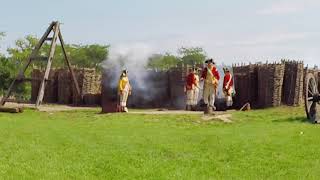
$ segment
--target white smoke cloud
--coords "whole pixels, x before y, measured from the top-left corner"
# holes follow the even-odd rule
[[[125,68],[128,72],[128,75],[130,82],[133,87],[133,93],[140,94],[145,94],[143,98],[147,99],[152,97],[152,92],[149,92],[152,88],[148,82],[148,77],[150,72],[147,70],[146,65],[147,67],[149,57],[156,52],[152,46],[148,44],[144,43],[128,43],[126,44],[121,44],[115,45],[110,48],[109,55],[108,59],[104,61],[102,66],[106,72],[111,73],[111,77],[108,81],[112,87],[112,88],[116,88],[118,84],[119,78],[121,73]]]
[[[116,89],[118,84],[119,78],[122,71],[124,69],[128,70],[128,76],[132,86],[133,86],[133,97],[149,101],[153,101],[155,96],[158,96],[157,91],[159,91],[152,81],[150,72],[153,72],[146,68],[149,59],[153,54],[157,54],[156,47],[146,43],[128,43],[126,44],[119,44],[111,47],[109,53],[109,57],[104,61],[102,65],[105,71],[111,74],[110,78],[107,81],[107,86]],[[223,75],[223,65],[219,65],[218,68],[221,78],[219,89],[217,94],[219,98],[223,97],[222,89]],[[183,91],[180,96],[182,97],[184,96]]]

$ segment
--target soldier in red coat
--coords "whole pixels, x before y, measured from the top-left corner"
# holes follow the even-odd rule
[[[199,77],[197,74],[197,70],[195,69],[191,69],[190,68],[189,73],[186,79],[185,91],[186,95],[186,110],[195,110],[195,106],[196,106],[198,102],[199,90]]]
[[[232,106],[233,102],[232,100],[233,88],[233,77],[228,68],[224,68],[224,72],[225,74],[223,84],[223,91],[226,99],[226,103],[227,107],[228,107]]]
[[[201,76],[201,80],[205,81],[204,82],[203,94],[204,102],[207,106],[207,111],[204,112],[210,112],[209,113],[213,110],[215,110],[215,105],[214,107],[216,92],[217,94],[217,89],[220,77],[214,62],[213,63],[213,59],[210,59],[204,62],[208,65],[207,66],[203,71]]]

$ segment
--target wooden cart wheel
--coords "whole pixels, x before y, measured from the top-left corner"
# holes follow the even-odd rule
[[[310,73],[308,73],[305,80],[306,80],[305,89],[305,109],[308,119],[313,122],[317,123],[317,106],[318,100],[317,100],[319,95],[317,83],[314,75]]]

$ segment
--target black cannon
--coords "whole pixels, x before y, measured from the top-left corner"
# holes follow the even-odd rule
[[[309,73],[308,73],[305,79],[305,86],[304,90],[305,96],[305,109],[307,116],[308,119],[314,123],[320,123],[320,117],[319,113],[317,109],[317,105],[320,105],[320,96],[318,86],[318,84],[314,75],[315,74]]]

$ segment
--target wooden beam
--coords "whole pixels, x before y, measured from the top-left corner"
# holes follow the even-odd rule
[[[22,113],[23,111],[23,109],[18,107],[14,108],[4,107],[0,107],[0,112],[13,113]]]
[[[67,55],[65,47],[63,38],[62,37],[61,31],[59,31],[59,38],[61,45],[62,49],[67,65],[72,76],[72,80],[76,88],[77,94],[78,96],[82,98],[80,90],[79,85],[74,72],[70,62],[68,58],[68,55]]]
[[[58,38],[59,28],[59,24],[60,23],[56,22],[53,28],[54,30],[53,41],[52,39],[50,50],[49,56],[48,60],[47,65],[43,79],[40,85],[40,86],[36,103],[36,107],[38,107],[42,102],[44,96],[46,81],[48,79],[51,67],[51,66],[55,51],[57,38]]]
[[[37,57],[32,57],[31,60],[34,60],[45,61],[49,58],[48,57],[42,56],[35,56]]]

